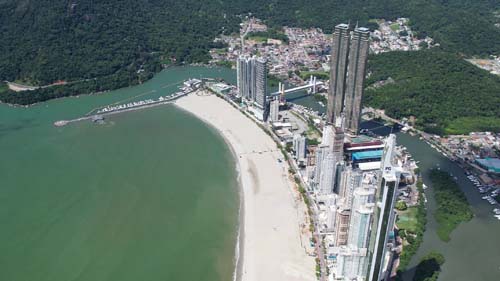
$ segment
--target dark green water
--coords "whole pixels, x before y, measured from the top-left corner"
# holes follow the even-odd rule
[[[500,280],[500,221],[493,217],[492,206],[486,201],[481,199],[482,196],[466,177],[463,170],[453,162],[449,160],[419,139],[405,134],[398,134],[398,143],[406,147],[416,161],[420,161],[419,166],[423,175],[424,182],[429,188],[425,191],[428,199],[427,208],[427,215],[428,221],[422,244],[409,267],[414,267],[422,257],[432,251],[442,252],[446,260],[441,272],[439,280],[444,281],[490,281]],[[451,233],[451,241],[445,243],[438,238],[436,231],[437,225],[433,213],[437,206],[433,196],[432,184],[428,178],[429,170],[438,166],[443,170],[449,172],[458,178],[459,187],[464,191],[474,213],[474,218],[470,221],[462,224]],[[411,268],[405,276],[407,280],[411,280],[414,268]]]
[[[141,98],[167,94],[176,90],[176,86],[168,86],[190,77],[216,77],[233,78],[233,72],[229,70],[187,67],[173,68],[163,72],[146,84],[101,95],[56,100],[25,109],[0,105],[0,280],[18,281],[33,280],[61,281],[78,280],[232,280],[236,239],[239,201],[236,174],[232,157],[223,140],[218,134],[195,118],[169,105],[115,115],[107,119],[103,126],[82,121],[59,129],[51,125],[56,120],[78,117],[96,107],[153,90],[157,91]]]

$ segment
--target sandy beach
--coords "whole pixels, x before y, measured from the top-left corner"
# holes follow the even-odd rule
[[[307,253],[312,251],[308,244],[307,219],[305,206],[288,175],[288,165],[277,160],[283,156],[272,139],[266,134],[251,120],[225,101],[213,95],[203,95],[191,94],[176,101],[177,106],[193,114],[218,130],[231,147],[235,156],[239,170],[242,193],[240,232],[240,246],[237,270],[237,279],[244,281],[255,281],[276,280],[299,281],[316,280],[314,258]]]

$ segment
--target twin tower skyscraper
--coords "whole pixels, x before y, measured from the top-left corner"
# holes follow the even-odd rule
[[[370,34],[369,29],[362,27],[357,27],[351,32],[350,28],[348,24],[340,24],[334,27],[333,39],[330,62],[330,86],[327,109],[327,123],[335,124],[342,120],[342,126],[350,133],[354,135],[358,134],[361,115],[361,102],[364,90],[364,83],[369,46],[369,42]]]

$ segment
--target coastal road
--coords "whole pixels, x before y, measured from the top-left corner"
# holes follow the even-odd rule
[[[316,241],[315,244],[315,249],[318,260],[319,259],[320,270],[320,274],[319,281],[328,281],[327,269],[327,265],[325,259],[325,251],[323,248],[322,238],[319,232],[319,227],[317,217],[318,219],[318,212],[319,208],[316,206],[314,198],[307,192],[306,193],[307,197],[311,203],[311,210],[313,214],[310,218],[314,226],[314,233],[312,233]],[[299,177],[301,183],[305,188],[307,185],[303,180],[302,176],[300,176],[299,168],[296,163],[292,160],[293,158],[291,154],[287,152],[288,160],[289,165],[295,172]],[[273,133],[273,138],[278,138]]]

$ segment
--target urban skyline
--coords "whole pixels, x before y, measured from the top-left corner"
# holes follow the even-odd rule
[[[348,24],[340,24],[335,27],[333,35],[330,63],[330,88],[327,109],[327,122],[335,124],[339,118],[343,120],[346,131],[355,135],[359,132],[359,128],[361,109],[361,102],[364,90],[364,82],[366,71],[366,66],[369,48],[369,43],[370,33],[368,29],[363,27],[357,27],[351,32]]]
[[[328,94],[326,119],[323,128],[322,140],[315,150],[315,164],[308,188],[319,208],[319,231],[327,242],[326,253],[330,260],[331,278],[344,281],[359,280],[371,281],[388,280],[391,270],[390,265],[393,257],[394,237],[393,233],[395,213],[393,209],[399,181],[400,168],[394,160],[393,150],[396,144],[395,136],[391,135],[382,141],[365,136],[358,136],[365,73],[369,44],[369,30],[359,26],[351,30],[348,24],[338,24],[334,30],[330,63],[330,90]],[[239,95],[265,112],[269,112],[269,122],[275,123],[279,121],[279,97],[274,97],[268,105],[265,88],[267,72],[266,61],[255,56],[250,57],[242,55],[237,59],[237,75]],[[292,141],[293,156],[298,166],[307,165],[307,139],[304,135],[294,134]],[[346,149],[353,142],[357,142],[354,148]]]

